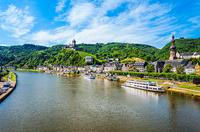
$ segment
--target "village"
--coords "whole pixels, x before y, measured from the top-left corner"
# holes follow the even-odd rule
[[[161,73],[165,67],[170,66],[171,68],[169,72],[177,73],[178,69],[182,68],[182,73],[187,74],[199,74],[200,72],[200,68],[199,64],[194,64],[190,61],[188,61],[189,59],[196,58],[200,58],[200,52],[188,53],[179,53],[175,45],[175,39],[173,34],[172,38],[171,44],[172,42],[172,44],[169,50],[170,55],[168,60],[162,61],[149,62],[143,61],[137,61],[129,63],[121,63],[119,59],[117,58],[108,58],[104,64],[100,65],[95,65],[94,62],[94,58],[91,56],[86,56],[85,59],[85,64],[88,64],[86,65],[81,67],[75,66],[53,65],[45,66],[39,66],[35,69],[41,71],[43,71],[49,73],[56,73],[62,75],[62,74],[75,73],[81,73],[90,72],[100,74],[104,73],[108,73],[112,71],[121,71],[125,72],[129,71],[136,72],[143,72],[141,73],[148,72],[152,72]],[[67,49],[76,50],[77,50],[76,42],[77,41],[73,40],[72,43],[66,46]],[[148,65],[152,65],[151,71],[148,70]]]

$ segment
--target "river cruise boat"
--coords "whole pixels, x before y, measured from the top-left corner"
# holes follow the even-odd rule
[[[158,86],[157,85],[155,82],[145,81],[138,81],[132,80],[134,81],[128,81],[123,84],[122,87],[126,87],[139,89],[148,91],[157,92],[165,92],[165,91],[162,87]]]

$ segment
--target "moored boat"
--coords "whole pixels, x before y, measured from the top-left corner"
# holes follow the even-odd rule
[[[154,82],[146,81],[138,81],[132,80],[134,81],[128,81],[123,84],[122,87],[126,87],[139,89],[148,91],[157,92],[165,92],[165,89],[161,88],[163,87],[157,86],[158,85]]]
[[[83,76],[88,79],[95,79],[96,77],[92,74],[84,74]]]

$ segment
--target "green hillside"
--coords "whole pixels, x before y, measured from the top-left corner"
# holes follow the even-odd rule
[[[3,65],[10,63],[11,61],[18,62],[27,58],[31,54],[36,51],[41,51],[47,49],[47,47],[43,46],[34,45],[30,44],[23,44],[25,45],[12,46],[8,47],[2,46],[0,46],[0,64]]]
[[[13,60],[8,63],[8,65],[14,65],[18,67],[29,68],[33,68],[38,66],[39,65],[43,65],[47,64],[46,62],[53,56],[57,55],[60,51],[61,50],[62,50],[64,46],[62,45],[58,45],[54,46],[47,48],[44,50],[42,50],[31,52],[27,55],[20,58],[13,59]]]
[[[88,56],[92,56],[94,59],[94,64],[101,64],[103,61],[96,58],[96,56],[92,55],[92,54],[80,51],[76,51],[69,49],[63,49],[54,56],[50,56],[52,57],[45,63],[49,64],[58,65],[73,66],[81,66],[85,65],[85,57]]]
[[[85,64],[84,60],[85,56],[92,56],[94,59],[96,64],[104,63],[107,58],[118,58],[122,61],[132,58],[136,58],[141,59],[146,61],[150,61],[163,60],[168,59],[169,55],[169,49],[172,43],[169,43],[161,49],[158,49],[152,46],[141,44],[116,43],[108,43],[106,44],[79,44],[76,51],[65,49],[63,45],[58,45],[50,47],[40,46],[28,44],[23,45],[19,46],[12,46],[8,47],[0,46],[0,65],[13,65],[18,67],[29,68],[33,68],[39,65],[50,65],[48,64],[57,65],[75,65],[79,66]],[[175,43],[178,53],[189,52],[200,52],[200,39],[177,39]]]
[[[83,44],[79,45],[79,50],[91,53],[96,55],[99,59],[114,58],[118,58],[121,60],[125,60],[123,59],[135,57],[141,58],[148,61],[153,61],[155,60],[155,56],[154,56],[158,49],[152,46],[141,44],[137,44],[119,43],[110,43],[106,44],[98,44],[94,45],[90,44]]]

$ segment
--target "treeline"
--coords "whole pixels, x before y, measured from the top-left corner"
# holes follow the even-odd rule
[[[140,58],[147,61],[155,61],[156,59],[155,53],[160,49],[158,49],[152,46],[148,45],[140,44],[122,43],[112,42],[114,43],[100,44],[84,44],[78,45],[80,51],[88,52],[89,53],[93,54],[99,59],[104,60],[108,58],[117,58],[121,60],[123,60],[127,58],[134,58],[132,57]]]
[[[9,71],[5,70],[1,71],[0,72],[0,82],[4,76],[8,75]]]
[[[128,72],[116,71],[112,71],[109,73],[114,74],[126,76],[128,75],[136,77],[144,78],[148,78],[163,79],[172,80],[181,81],[190,82],[194,82],[194,80],[198,80],[200,79],[200,75],[183,74],[169,73],[149,73],[133,72]]]
[[[0,65],[8,65],[15,66],[21,68],[34,68],[40,65],[56,64],[67,65],[83,65],[84,63],[83,57],[86,55],[95,56],[95,63],[101,62],[105,62],[106,59],[111,58],[118,58],[120,61],[134,58],[139,58],[148,62],[152,62],[158,60],[164,60],[169,58],[169,49],[171,42],[161,49],[156,48],[152,46],[143,44],[136,44],[128,43],[112,42],[114,43],[88,44],[78,44],[77,47],[79,53],[75,52],[70,53],[71,51],[66,52],[62,49],[66,46],[64,45],[58,45],[50,47],[41,46],[29,44],[14,46],[4,47],[6,46],[0,46]],[[196,52],[200,51],[200,39],[177,39],[175,44],[179,53],[188,52]],[[200,63],[200,59],[193,59],[192,62],[195,63]],[[80,51],[84,52],[83,55]]]

